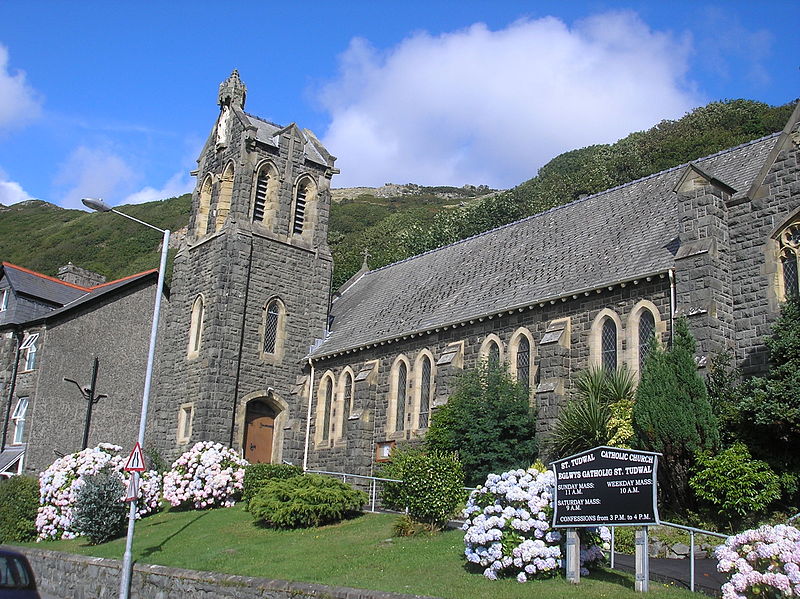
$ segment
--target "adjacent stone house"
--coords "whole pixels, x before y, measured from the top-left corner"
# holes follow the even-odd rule
[[[374,271],[366,267],[333,294],[330,288],[332,262],[327,240],[331,180],[336,173],[335,159],[308,129],[271,123],[245,112],[246,88],[235,71],[219,88],[219,116],[199,157],[189,230],[176,255],[171,289],[158,351],[160,358],[145,443],[170,460],[201,439],[232,446],[253,462],[289,462],[311,468],[368,475],[394,444],[422,439],[435,409],[446,402],[458,374],[483,359],[502,361],[527,389],[537,410],[539,434],[546,434],[572,391],[575,374],[590,366],[628,366],[637,377],[651,336],[668,344],[676,316],[685,314],[699,343],[697,361],[700,368],[718,351],[731,350],[745,373],[761,373],[766,367],[765,339],[787,294],[797,293],[800,238],[799,108],[795,110],[784,131],[594,195]],[[125,332],[138,347],[125,348],[144,370],[146,325]],[[107,439],[125,445],[134,432],[122,427]],[[42,417],[42,432],[55,426]]]

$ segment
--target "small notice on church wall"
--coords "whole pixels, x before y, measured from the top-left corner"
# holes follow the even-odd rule
[[[636,450],[607,447],[598,447],[551,463],[556,479],[554,503],[553,527],[577,527],[634,525],[639,526],[659,524],[657,505],[657,470],[659,454]]]

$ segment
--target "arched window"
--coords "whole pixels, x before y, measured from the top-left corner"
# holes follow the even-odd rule
[[[293,219],[292,232],[295,235],[301,235],[305,224],[308,189],[307,183],[303,182],[298,187],[295,200],[295,207]]]
[[[397,370],[396,379],[395,423],[395,430],[398,431],[405,429],[405,409],[407,397],[408,383],[408,368],[405,362],[401,362]]]
[[[800,268],[798,268],[800,260],[800,223],[796,223],[787,227],[779,236],[780,254],[780,262],[782,273],[784,297],[800,294],[800,279],[799,274]]]
[[[207,231],[208,221],[208,217],[210,208],[212,193],[212,179],[211,175],[207,175],[202,184],[200,189],[198,210],[196,215],[195,230],[196,237],[201,237],[205,235]]]
[[[314,182],[308,175],[301,177],[296,185],[290,235],[299,236],[309,238],[313,233],[316,215],[316,186]]]
[[[524,388],[528,393],[530,390],[530,370],[531,366],[530,353],[530,342],[526,336],[520,335],[516,351],[516,379]]]
[[[608,371],[616,370],[618,364],[617,353],[617,327],[615,322],[610,318],[606,318],[603,323],[601,337],[601,362],[602,368]]]
[[[233,191],[234,175],[233,163],[229,163],[224,172],[221,181],[218,201],[217,202],[215,225],[215,230],[219,231],[227,219],[230,209]]]
[[[641,314],[639,320],[639,328],[638,332],[639,338],[639,353],[638,358],[639,372],[642,372],[645,360],[650,351],[655,340],[656,325],[654,315],[649,310],[644,309]]]
[[[503,351],[502,342],[498,336],[494,334],[489,334],[483,341],[478,354],[479,361],[485,362],[490,366],[494,365],[495,366],[502,364],[504,358]]]
[[[265,163],[257,170],[255,185],[255,195],[253,203],[253,208],[252,221],[270,226],[273,219],[276,207],[276,203],[277,187],[279,183],[275,168],[269,163]]]
[[[349,416],[352,414],[354,406],[354,381],[352,373],[348,370],[346,370],[343,375],[344,379],[342,393],[342,421],[341,432],[343,437],[346,434]]]
[[[418,423],[418,428],[427,428],[429,423],[430,408],[433,384],[432,373],[432,360],[425,354],[422,359],[419,381],[420,389]]]
[[[322,408],[323,414],[321,435],[322,441],[327,441],[330,436],[331,419],[333,408],[333,404],[332,400],[333,396],[333,381],[332,377],[326,377],[324,383]]]
[[[272,300],[267,305],[265,310],[264,335],[263,352],[266,354],[274,354],[276,351],[279,323],[280,315],[280,307],[277,300]]]
[[[196,357],[199,353],[202,337],[204,314],[204,305],[203,298],[200,294],[193,303],[192,307],[189,333],[188,356],[190,358]]]

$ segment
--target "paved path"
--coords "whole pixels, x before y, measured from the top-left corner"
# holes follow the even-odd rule
[[[676,583],[688,589],[690,585],[690,559],[677,559],[655,558],[651,557],[649,561],[650,567],[650,578],[655,581]],[[718,562],[714,559],[695,559],[695,591],[717,596],[721,594],[721,587],[727,580],[726,575],[717,571],[716,566]],[[615,569],[631,572],[635,571],[635,556],[615,553]]]

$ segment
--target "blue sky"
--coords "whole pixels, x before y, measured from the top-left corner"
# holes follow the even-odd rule
[[[800,14],[798,1],[742,2],[588,2],[418,1],[190,2],[0,1],[0,203],[7,205],[33,197],[76,208],[82,196],[99,196],[114,204],[147,201],[191,191],[195,181],[188,175],[217,115],[217,86],[236,67],[248,88],[246,111],[280,124],[296,123],[313,131],[339,159],[333,186],[380,185],[386,182],[510,187],[534,175],[539,167],[561,151],[611,141],[716,99],[744,98],[780,105],[800,96],[800,37],[793,32]]]

